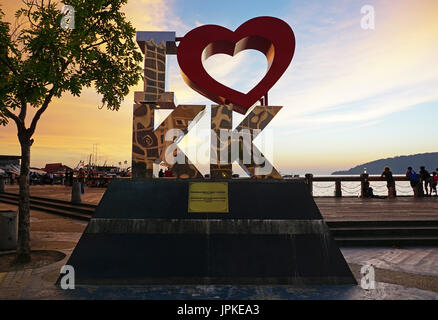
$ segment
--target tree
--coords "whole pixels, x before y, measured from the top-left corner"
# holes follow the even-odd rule
[[[18,139],[21,147],[21,170],[19,178],[19,225],[16,263],[26,263],[30,261],[29,175],[30,151],[34,141],[33,136],[39,120],[50,104],[54,97],[60,97],[67,92],[79,97],[84,87],[94,86],[97,92],[102,95],[102,106],[112,110],[118,110],[123,99],[129,92],[129,88],[137,83],[142,78],[139,63],[143,58],[134,41],[135,30],[120,9],[128,0],[66,0],[63,4],[71,6],[74,10],[74,17],[66,20],[67,14],[61,12],[62,4],[46,0],[23,0],[23,7],[15,13],[16,22],[13,28],[4,19],[4,13],[0,10],[0,124],[5,125],[11,120],[16,123]],[[33,118],[26,121],[28,108],[37,108]]]

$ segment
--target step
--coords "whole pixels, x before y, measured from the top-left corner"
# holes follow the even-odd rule
[[[331,230],[341,231],[348,230],[413,230],[420,229],[437,230],[438,232],[438,226],[435,226],[424,225],[420,226],[386,226],[384,227],[380,226],[376,226],[356,227],[330,227]]]
[[[395,245],[400,246],[438,246],[438,236],[394,236],[392,237],[335,237],[336,243],[340,246],[391,246]]]
[[[74,212],[58,209],[56,209],[39,205],[34,204],[30,203],[30,209],[42,211],[48,213],[60,215],[62,216],[85,221],[89,221],[91,218],[91,216],[87,214],[77,213],[72,213]],[[18,202],[17,200],[7,199],[0,197],[0,202],[1,202],[18,206]]]
[[[43,199],[45,200],[35,200],[31,197],[30,202],[31,203],[37,205],[45,206],[73,212],[79,212],[85,214],[91,215],[93,214],[95,209],[94,208],[86,207],[70,203],[55,203],[49,200]],[[10,200],[17,201],[19,200],[17,196],[6,195],[4,194],[0,194],[0,199],[2,198]]]
[[[416,235],[438,236],[438,227],[434,226],[421,226],[409,227],[411,226],[392,227],[368,226],[366,227],[356,227],[330,228],[331,232],[336,236],[342,236],[346,237],[351,236],[391,236],[398,235],[408,236],[413,235],[418,236]]]
[[[87,209],[79,207],[76,207],[76,206],[72,204],[68,205],[64,205],[56,204],[51,202],[32,200],[31,198],[30,203],[30,204],[42,207],[52,208],[58,210],[64,211],[68,211],[74,213],[79,213],[90,216],[94,214],[94,210]],[[13,201],[17,203],[19,202],[18,198],[14,197],[2,197],[0,194],[0,199],[3,199]]]
[[[369,227],[372,228],[383,227],[381,228],[387,227],[391,228],[406,227],[438,227],[438,220],[412,220],[406,221],[400,220],[398,221],[330,221],[326,222],[330,229],[351,228],[365,228]]]
[[[30,199],[38,200],[56,203],[64,204],[68,205],[72,205],[72,203],[68,201],[56,199],[40,197],[36,196],[30,196]],[[81,203],[79,204],[73,204],[76,206],[94,209],[97,208],[97,205],[86,203]],[[5,193],[0,193],[0,196],[3,195],[13,196],[18,198],[20,196],[19,195],[15,193],[3,192]]]

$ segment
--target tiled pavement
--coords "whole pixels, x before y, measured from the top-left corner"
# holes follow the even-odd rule
[[[377,282],[375,290],[365,290],[358,286],[310,286],[306,287],[294,286],[153,286],[79,286],[72,290],[63,290],[54,285],[60,270],[67,260],[68,256],[64,259],[54,264],[37,269],[5,273],[0,274],[0,299],[48,299],[53,300],[76,299],[80,300],[97,299],[145,299],[149,300],[164,299],[290,299],[328,299],[332,300],[343,299],[363,300],[400,299],[425,299],[438,300],[438,292],[428,291],[389,283]],[[374,257],[374,262],[385,260],[385,255],[379,247],[372,255],[371,249],[364,253],[359,249],[348,249],[343,251],[347,261],[367,263],[366,257]],[[390,251],[397,255],[397,249],[387,249],[386,255]],[[62,251],[68,254],[72,250]],[[438,270],[433,274],[437,276]],[[421,247],[415,250],[420,251]]]
[[[32,270],[22,270],[13,272],[3,273],[3,277],[0,275],[0,299],[20,299],[26,286],[27,286],[31,278]]]
[[[310,286],[306,287],[292,286],[131,286],[127,287],[117,286],[85,286],[77,287],[73,290],[63,290],[53,285],[53,283],[38,286],[31,281],[28,285],[6,291],[0,285],[0,291],[4,293],[0,299],[36,299],[63,300],[68,299],[81,300],[124,299],[135,300],[139,299],[154,300],[181,299],[187,300],[196,299],[275,299],[288,299],[301,300],[305,299],[332,300],[374,300],[397,299],[417,299],[438,300],[438,293],[434,292],[385,283],[377,282],[375,290],[364,290],[359,286]]]

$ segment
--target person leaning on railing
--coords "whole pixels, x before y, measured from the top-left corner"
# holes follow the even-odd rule
[[[386,167],[385,166],[384,171],[381,176],[383,179],[384,177],[387,183],[388,193],[388,197],[390,198],[394,198],[396,195],[395,181],[393,177],[393,175],[389,167]]]
[[[413,169],[412,167],[408,167],[406,174],[409,180],[414,193],[414,197],[419,197],[419,191],[420,181],[419,177]],[[422,192],[422,187],[421,190]]]

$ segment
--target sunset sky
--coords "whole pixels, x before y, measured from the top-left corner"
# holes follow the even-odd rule
[[[274,133],[273,162],[282,173],[306,173],[324,174],[341,169],[347,169],[361,163],[386,157],[438,151],[438,0],[359,1],[338,0],[334,1],[319,0],[295,1],[223,0],[219,1],[201,0],[130,0],[124,10],[137,31],[176,31],[178,37],[203,24],[218,24],[233,30],[248,19],[259,16],[275,16],[289,23],[296,35],[296,52],[290,67],[270,92],[270,105],[285,106],[268,127]],[[42,167],[47,163],[62,162],[73,167],[81,160],[86,160],[97,143],[100,163],[114,164],[126,160],[131,161],[132,108],[134,91],[143,91],[141,82],[125,99],[119,112],[97,109],[101,99],[92,89],[84,91],[79,99],[66,95],[61,99],[54,100],[39,122],[32,151],[31,166]],[[266,60],[262,54],[249,50],[234,57],[214,56],[205,63],[206,70],[218,80],[238,90],[247,91],[262,78],[266,70]],[[174,92],[179,104],[212,104],[189,88],[181,78],[175,56],[169,57],[168,90]],[[0,127],[0,154],[20,154],[15,125],[12,121],[7,127]],[[361,8],[365,5],[372,5],[375,10],[375,30],[361,29]],[[10,20],[22,2],[14,0],[1,0],[1,6]],[[208,126],[208,114],[201,121],[200,126]]]

